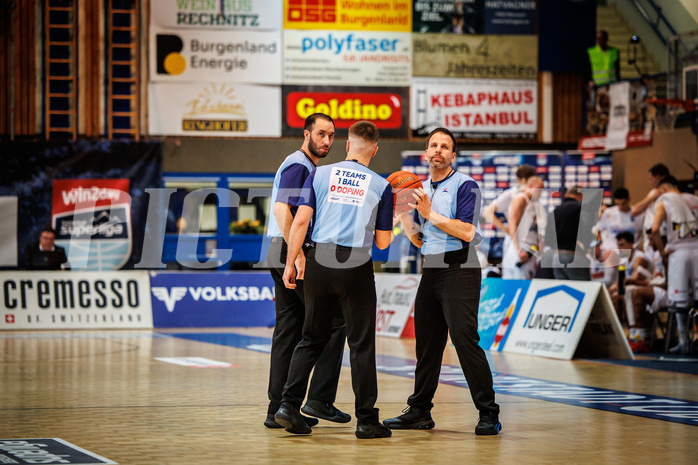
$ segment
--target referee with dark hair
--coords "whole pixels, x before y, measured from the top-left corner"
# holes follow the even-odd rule
[[[417,209],[414,222],[407,212],[400,217],[406,233],[415,246],[420,247],[424,257],[423,272],[415,300],[414,317],[416,348],[415,391],[407,400],[408,406],[402,415],[384,421],[384,425],[392,429],[430,429],[436,426],[430,414],[433,398],[438,385],[442,360],[449,333],[454,345],[474,403],[479,412],[479,420],[474,432],[479,435],[497,435],[501,429],[499,418],[499,405],[495,403],[492,375],[483,349],[479,346],[478,313],[481,283],[481,267],[473,246],[481,239],[476,226],[480,215],[481,201],[479,186],[471,177],[455,171],[452,167],[456,154],[456,140],[447,128],[436,128],[428,137],[425,155],[429,164],[430,176],[423,188],[415,190],[413,207]]]
[[[275,300],[276,322],[272,338],[268,395],[270,400],[264,425],[270,428],[282,428],[274,419],[274,415],[280,406],[283,388],[287,380],[288,370],[294,348],[301,339],[305,312],[302,280],[295,289],[287,289],[283,282],[283,274],[286,257],[288,236],[304,183],[317,164],[319,160],[327,156],[333,144],[335,131],[334,122],[330,116],[319,112],[306,117],[303,143],[300,149],[289,155],[278,169],[274,180],[271,201],[271,207],[274,219],[268,223],[267,236],[271,238],[267,261],[275,286]],[[351,416],[337,409],[334,405],[341,369],[346,335],[344,321],[338,310],[330,340],[318,361],[308,395],[308,401],[302,410],[309,415],[331,421],[345,423],[351,421]],[[304,253],[298,253],[299,263],[305,261]],[[313,426],[319,422],[314,418],[306,418]]]
[[[375,352],[376,310],[377,301],[373,267],[370,253],[374,240],[377,248],[384,249],[392,242],[393,217],[393,201],[392,188],[386,180],[367,167],[377,151],[378,129],[372,122],[360,121],[351,126],[346,147],[347,157],[345,161],[317,168],[308,178],[304,186],[304,197],[301,201],[290,231],[284,281],[288,288],[296,287],[295,259],[299,253],[311,219],[315,220],[311,238],[314,244],[307,253],[305,289],[306,318],[303,328],[303,338],[294,351],[280,408],[274,418],[291,433],[308,434],[312,431],[298,410],[305,395],[310,374],[324,348],[331,338],[333,310],[340,306],[346,322],[357,423],[356,436],[361,439],[390,437],[392,432],[379,422],[378,409],[374,407],[377,400],[377,382]]]

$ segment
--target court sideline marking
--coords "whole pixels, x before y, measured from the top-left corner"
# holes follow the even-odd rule
[[[504,373],[493,372],[494,389],[499,394],[529,398],[631,415],[689,425],[698,426],[698,402],[666,397],[604,389],[595,387],[556,382]],[[272,339],[229,333],[159,333],[166,336],[222,345],[231,347],[269,353]],[[415,360],[377,354],[377,372],[414,379]],[[468,386],[460,366],[442,365],[439,383],[467,388]],[[343,365],[348,366],[347,356]]]

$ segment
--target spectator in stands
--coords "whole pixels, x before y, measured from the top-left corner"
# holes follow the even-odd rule
[[[588,49],[589,65],[590,87],[610,84],[620,80],[620,53],[619,49],[608,44],[608,33],[604,30],[598,30],[596,38],[596,45]]]
[[[38,244],[34,243],[28,246],[23,256],[21,264],[22,268],[28,270],[58,270],[66,268],[68,260],[64,248],[55,245],[56,231],[49,227],[42,229]]]

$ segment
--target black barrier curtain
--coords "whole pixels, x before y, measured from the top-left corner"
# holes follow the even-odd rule
[[[0,173],[0,196],[18,196],[18,253],[20,258],[27,246],[37,243],[41,230],[51,224],[52,202],[52,181],[60,179],[129,179],[130,186],[132,225],[132,252],[128,261],[121,269],[133,269],[140,260],[143,243],[149,197],[144,189],[161,187],[162,177],[162,144],[158,141],[94,141],[83,140],[72,142],[43,141],[0,141],[0,156],[3,164]]]

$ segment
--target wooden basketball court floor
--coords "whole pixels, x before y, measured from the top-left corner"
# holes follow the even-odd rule
[[[264,328],[173,331],[60,331],[0,333],[2,348],[0,387],[0,440],[58,438],[119,464],[143,465],[216,464],[351,464],[355,463],[396,464],[556,464],[560,463],[629,464],[698,464],[698,376],[584,360],[562,361],[528,356],[487,352],[495,380],[503,430],[499,436],[482,437],[473,435],[477,417],[468,389],[464,387],[453,347],[447,348],[433,415],[437,427],[430,431],[395,431],[390,439],[359,440],[354,436],[355,420],[344,425],[321,421],[309,436],[290,435],[281,429],[268,429],[263,426],[267,405],[268,349],[272,329]],[[413,387],[414,341],[377,337],[377,347],[380,419],[400,414]],[[354,415],[349,367],[343,367],[336,406]]]

